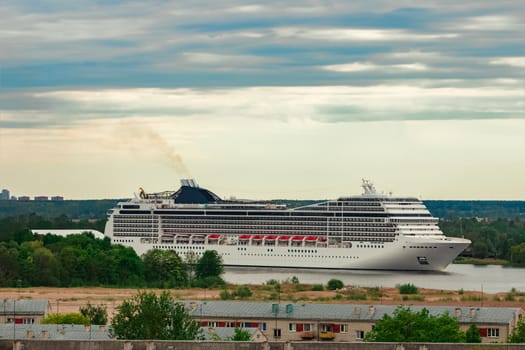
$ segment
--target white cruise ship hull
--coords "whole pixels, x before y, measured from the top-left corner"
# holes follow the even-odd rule
[[[383,244],[363,243],[355,243],[352,248],[291,246],[229,245],[207,244],[162,244],[140,243],[140,239],[134,238],[120,243],[118,239],[113,242],[133,247],[139,256],[151,249],[158,249],[173,250],[183,258],[190,252],[199,257],[205,250],[214,250],[222,257],[224,266],[229,267],[248,267],[314,269],[356,270],[395,270],[418,271],[442,271],[470,244],[469,240],[458,238],[449,238],[445,240],[432,240],[411,238]],[[421,257],[426,258],[422,262]]]

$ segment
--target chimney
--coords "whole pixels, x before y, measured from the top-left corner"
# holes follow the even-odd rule
[[[371,304],[368,308],[368,315],[373,315],[375,311],[375,307],[372,305]]]
[[[361,310],[362,309],[358,306],[355,306],[354,309],[354,315],[359,316],[360,316]]]
[[[456,309],[455,307],[455,312],[454,314],[456,318],[460,317],[461,315],[461,308],[457,307]]]
[[[471,309],[470,307],[470,317],[473,318],[476,316],[476,310],[473,306]]]
[[[189,305],[189,310],[190,312],[194,311],[197,307],[197,303],[195,302],[190,302]]]

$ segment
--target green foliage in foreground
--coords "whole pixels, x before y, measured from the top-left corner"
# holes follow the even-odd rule
[[[248,331],[241,328],[235,328],[234,333],[235,331],[234,335],[228,340],[237,341],[249,341],[251,340],[251,336],[249,332]]]
[[[481,343],[482,341],[479,331],[478,327],[474,324],[471,324],[471,325],[467,331],[466,332],[466,343]]]
[[[80,313],[52,313],[47,316],[41,320],[41,324],[72,324],[89,325],[90,323],[89,319]]]
[[[407,307],[400,306],[394,311],[393,316],[384,315],[382,319],[378,320],[370,332],[365,335],[365,341],[372,342],[418,342],[441,343],[461,343],[465,342],[465,334],[460,331],[458,321],[446,313],[439,316],[430,315],[429,311],[425,308],[418,312],[413,312]]]
[[[107,308],[105,305],[92,305],[88,302],[87,306],[80,307],[79,311],[82,315],[88,319],[90,324],[99,325],[103,325],[107,324],[108,319]]]
[[[510,336],[509,336],[507,341],[510,343],[525,343],[525,319],[521,319],[517,324]]]
[[[126,339],[130,340],[137,339],[178,340],[194,340],[199,336],[200,328],[197,322],[192,319],[182,303],[177,303],[167,291],[164,292],[159,296],[152,292],[147,292],[143,291],[131,298],[123,302],[117,309],[117,314],[113,317],[111,334],[119,339]]]

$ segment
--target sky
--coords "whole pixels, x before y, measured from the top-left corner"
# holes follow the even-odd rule
[[[427,199],[482,199],[525,200],[525,1],[431,1],[237,1],[3,0],[0,4],[0,186],[10,190],[13,196],[60,195],[68,199],[130,198],[141,186],[148,192],[178,189],[180,179],[191,178],[223,198],[272,199],[324,199],[361,193],[361,178],[372,180],[378,190]]]

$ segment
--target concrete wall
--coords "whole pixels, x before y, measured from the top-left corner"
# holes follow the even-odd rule
[[[266,343],[246,342],[194,342],[190,341],[184,342],[162,341],[120,341],[116,340],[104,341],[78,341],[56,340],[17,340],[15,344],[10,340],[0,340],[0,350],[525,350],[525,344],[418,344],[414,343],[408,344],[384,343],[349,343],[327,342],[270,342]]]

